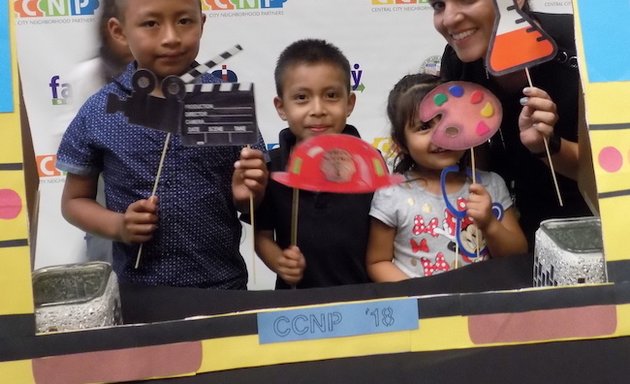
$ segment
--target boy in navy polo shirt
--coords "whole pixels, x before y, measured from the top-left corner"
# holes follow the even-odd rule
[[[152,95],[161,96],[160,81],[170,75],[182,75],[193,67],[197,56],[205,18],[198,0],[118,0],[119,17],[110,19],[108,25],[113,37],[129,47],[135,59],[120,76],[86,101],[64,135],[58,153],[57,168],[68,172],[62,199],[62,213],[69,222],[84,230],[113,240],[113,266],[120,281],[146,285],[185,286],[230,289],[246,289],[247,270],[239,249],[241,227],[237,215],[237,207],[247,210],[251,194],[258,202],[263,198],[268,176],[264,159],[264,143],[261,136],[255,148],[218,147],[184,148],[178,135],[171,137],[156,196],[150,198],[167,133],[128,123],[122,113],[106,114],[107,96],[112,93],[119,97],[131,95],[131,78],[136,68],[147,68],[157,76],[158,83]],[[98,176],[101,172],[105,181],[106,209],[95,201]],[[136,270],[135,263],[139,245],[143,244],[141,262]],[[218,82],[217,78],[205,73],[201,82]]]
[[[372,194],[340,194],[299,191],[299,223],[297,227],[297,245],[291,245],[292,189],[270,179],[265,197],[255,216],[255,245],[257,253],[270,269],[277,273],[276,289],[293,287],[302,288],[319,287],[368,282],[365,266],[366,245],[369,228],[369,212]],[[339,49],[325,40],[305,39],[291,44],[280,54],[275,71],[275,80],[277,93],[274,102],[278,115],[290,126],[280,132],[279,139],[280,147],[270,152],[270,171],[285,171],[290,152],[297,143],[309,137],[326,134],[341,133],[359,136],[358,131],[352,126],[345,123],[354,108],[356,97],[351,91],[349,62]]]

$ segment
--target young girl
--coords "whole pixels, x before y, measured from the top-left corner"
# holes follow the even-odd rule
[[[500,257],[527,252],[527,243],[517,220],[505,182],[495,173],[476,171],[478,184],[473,184],[464,171],[448,173],[445,179],[445,193],[453,206],[467,212],[457,225],[457,218],[448,210],[441,186],[441,175],[444,168],[458,164],[464,170],[463,157],[469,151],[452,151],[437,147],[431,141],[433,130],[439,121],[440,115],[427,122],[419,121],[417,114],[418,106],[423,97],[442,82],[436,77],[424,74],[404,76],[394,87],[389,96],[387,110],[391,126],[391,135],[398,152],[393,172],[404,174],[407,181],[401,184],[375,193],[370,213],[372,218],[367,253],[367,270],[372,280],[378,282],[403,280],[412,277],[428,276],[453,269],[459,266],[490,257]],[[472,244],[487,245],[487,252],[480,252],[480,257],[469,255],[455,244],[463,244],[462,236],[471,235]],[[493,214],[493,202],[501,203],[504,211],[500,222]]]

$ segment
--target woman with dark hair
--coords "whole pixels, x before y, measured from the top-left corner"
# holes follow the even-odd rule
[[[429,0],[434,12],[434,27],[448,42],[442,57],[441,75],[444,80],[461,80],[475,82],[489,89],[503,102],[503,120],[501,129],[486,146],[487,168],[500,174],[507,183],[520,215],[520,222],[528,239],[530,248],[534,245],[534,234],[543,219],[591,215],[576,183],[578,169],[578,147],[577,142],[578,118],[579,76],[576,59],[572,15],[543,14],[531,12],[526,0],[517,0],[518,7],[554,39],[558,47],[558,53],[554,59],[529,68],[533,87],[529,85],[525,70],[518,71],[502,76],[494,76],[486,69],[485,56],[493,36],[496,13],[494,0]],[[543,137],[547,139],[564,206],[559,203],[546,155]]]

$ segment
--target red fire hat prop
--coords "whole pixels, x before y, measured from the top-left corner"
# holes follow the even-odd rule
[[[380,152],[363,140],[353,136],[342,134],[327,134],[313,137],[303,141],[295,147],[290,157],[287,172],[274,172],[270,175],[275,181],[293,188],[312,191],[338,193],[367,193],[402,182],[404,178],[400,175],[391,175]]]

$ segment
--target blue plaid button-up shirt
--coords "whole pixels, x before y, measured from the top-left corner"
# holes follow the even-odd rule
[[[246,265],[239,251],[241,227],[232,198],[231,183],[234,162],[239,158],[240,147],[184,147],[178,135],[172,135],[156,194],[159,199],[158,228],[152,240],[144,244],[139,269],[133,268],[139,246],[113,242],[113,267],[120,281],[148,285],[188,286],[227,289],[245,289],[247,281]],[[129,123],[121,112],[106,114],[107,99],[110,93],[123,97],[131,94],[131,78],[136,66],[132,62],[125,72],[86,101],[64,134],[58,153],[57,167],[65,172],[82,175],[103,173],[107,209],[123,213],[132,202],[150,197],[167,133]],[[219,82],[215,77],[205,73],[201,78],[202,83]],[[253,147],[264,150],[264,143],[259,134],[259,142]]]

